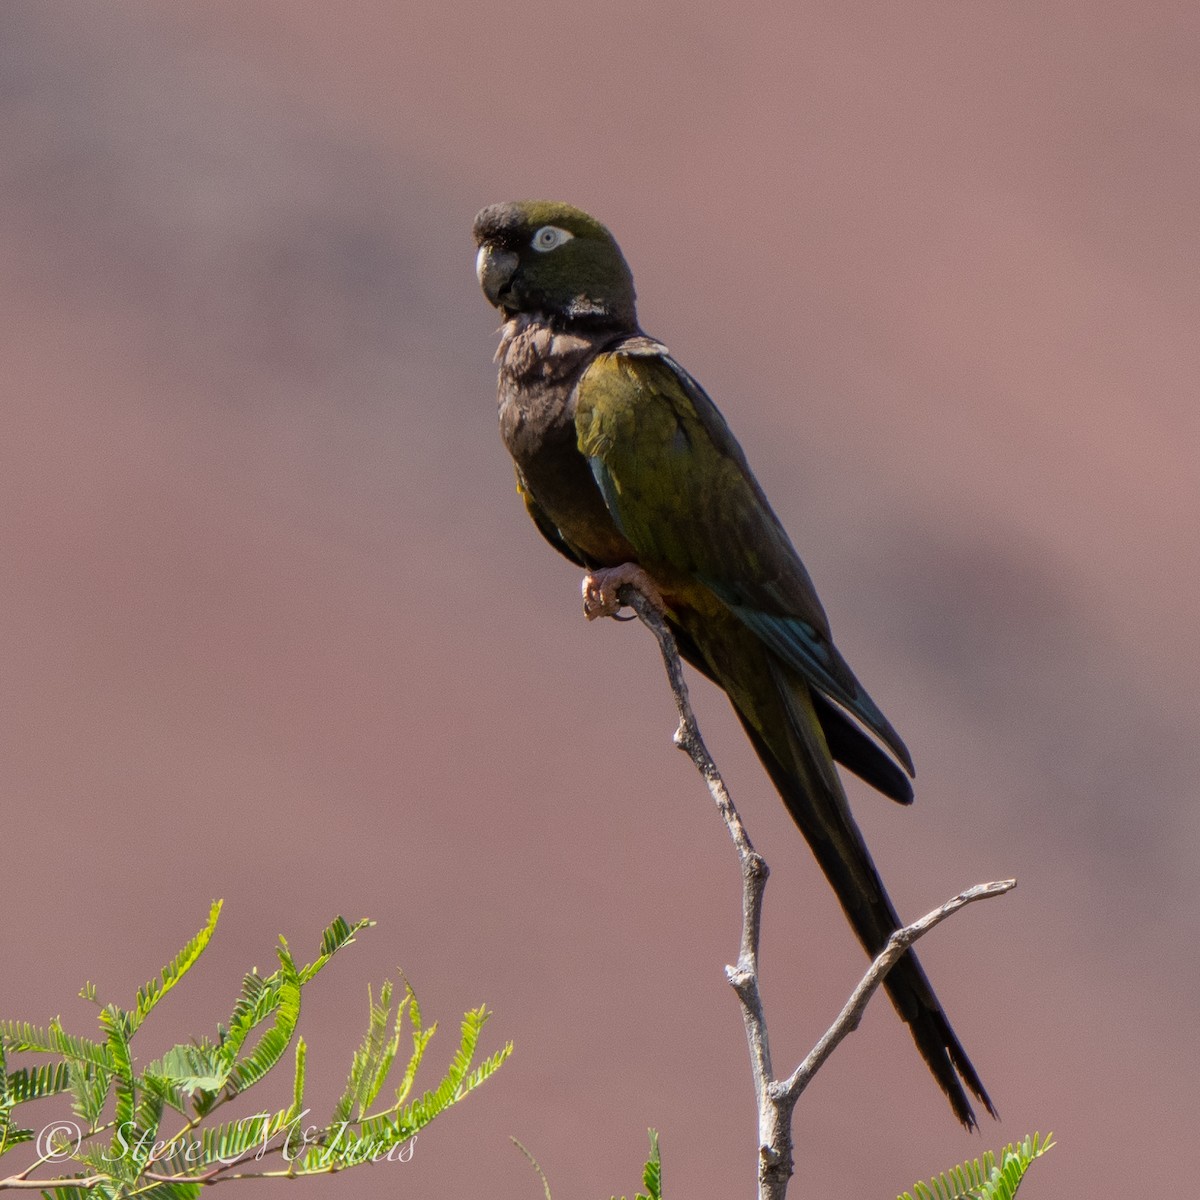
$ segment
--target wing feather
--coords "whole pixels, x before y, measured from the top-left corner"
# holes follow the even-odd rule
[[[809,575],[718,409],[700,386],[659,344],[641,337],[630,347],[619,346],[598,356],[584,374],[577,388],[575,418],[579,449],[587,459],[613,518],[648,570],[692,577],[711,591],[787,665],[878,737],[912,775],[912,762],[904,743],[857,679],[833,643],[827,619]]]

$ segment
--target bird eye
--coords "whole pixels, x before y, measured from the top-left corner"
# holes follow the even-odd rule
[[[537,230],[533,236],[532,247],[539,252],[547,252],[556,248],[575,236],[569,231],[556,226],[546,225]]]

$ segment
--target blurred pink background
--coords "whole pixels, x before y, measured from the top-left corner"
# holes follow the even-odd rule
[[[795,1123],[800,1194],[889,1198],[934,1171],[1039,1128],[1061,1141],[1026,1184],[1031,1198],[1173,1194],[1198,1131],[1194,1091],[1200,1073],[1197,759],[1200,231],[1196,219],[1200,12],[1192,2],[803,4],[430,5],[238,0],[192,5],[7,0],[0,10],[0,333],[6,375],[0,459],[0,679],[5,887],[0,1014],[91,1030],[93,1010],[70,998],[86,978],[126,1002],[225,897],[223,923],[195,978],[144,1029],[143,1059],[228,1015],[243,967],[270,968],[277,933],[308,958],[335,912],[380,922],[312,987],[304,1014],[315,1107],[332,1105],[366,1015],[366,986],[401,964],[442,1029],[429,1065],[444,1065],[463,1008],[489,1003],[488,1047],[517,1043],[501,1075],[419,1137],[412,1162],[245,1195],[538,1197],[541,1185],[507,1138],[517,1135],[543,1163],[557,1198],[633,1194],[651,1125],[661,1130],[667,1196],[753,1195],[754,1113],[741,1022],[721,969],[737,952],[736,860],[700,782],[670,741],[674,718],[654,647],[640,627],[582,621],[576,571],[546,548],[521,509],[494,421],[494,317],[472,278],[471,217],[486,202],[533,195],[569,199],[610,224],[635,270],[643,320],[704,383],[726,414],[818,583],[841,647],[915,752],[919,802],[907,812],[852,784],[857,813],[901,912],[914,918],[974,881],[1018,875],[1015,894],[965,912],[922,944],[925,966],[1005,1119],[974,1139],[960,1131],[891,1009],[880,1001],[802,1101]],[[866,964],[833,899],[718,694],[696,684],[704,729],[773,875],[767,901],[764,983],[777,1063],[792,1066],[825,1027]]]

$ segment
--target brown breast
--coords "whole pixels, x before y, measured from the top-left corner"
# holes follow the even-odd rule
[[[501,434],[530,496],[581,557],[598,566],[636,560],[633,549],[614,525],[585,458],[578,451],[574,419],[574,390],[579,379],[600,349],[612,339],[611,332],[577,334],[556,331],[535,316],[523,314],[505,325],[497,355],[499,367],[499,413]]]

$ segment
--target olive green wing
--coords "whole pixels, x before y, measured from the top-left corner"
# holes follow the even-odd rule
[[[586,458],[616,524],[637,551],[643,566],[692,578],[713,592],[782,660],[802,675],[819,691],[852,714],[885,743],[911,773],[911,759],[900,738],[860,684],[832,642],[827,620],[808,574],[717,408],[699,385],[656,342],[640,339],[597,357],[578,384],[575,417],[579,448]]]

